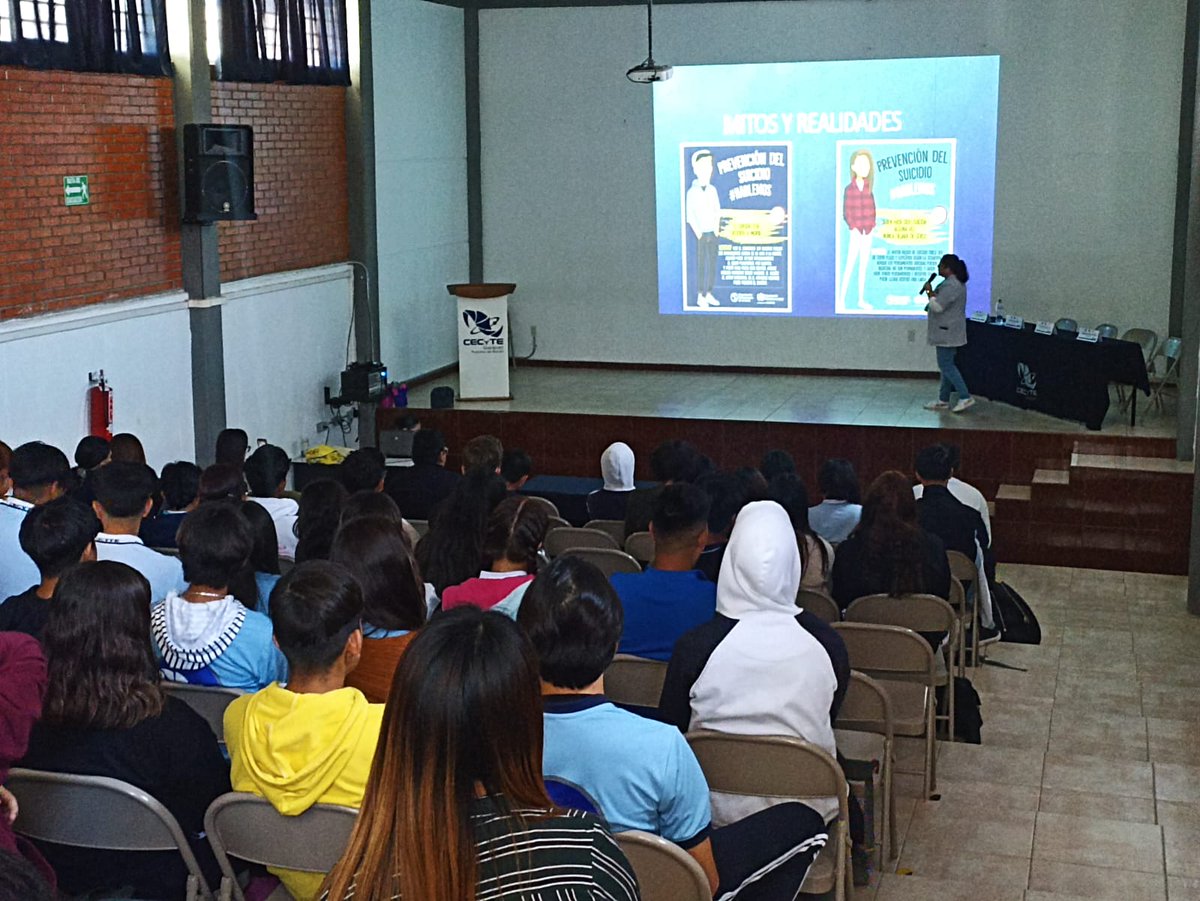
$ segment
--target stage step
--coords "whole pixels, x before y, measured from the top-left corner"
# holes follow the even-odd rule
[[[1069,470],[1063,469],[1036,469],[1032,481],[1032,485],[1069,485],[1071,480]]]
[[[1194,474],[1194,461],[1183,461],[1163,457],[1080,453],[1075,451],[1071,458],[1071,468],[1082,468],[1140,472],[1183,474]]]

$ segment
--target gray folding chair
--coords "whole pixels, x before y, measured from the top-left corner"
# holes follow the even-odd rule
[[[879,594],[856,599],[846,611],[845,620],[849,622],[871,623],[898,626],[922,633],[943,632],[947,634],[949,642],[948,652],[949,670],[940,654],[935,651],[936,686],[945,688],[947,696],[947,715],[935,717],[945,722],[947,740],[954,741],[954,692],[952,686],[953,667],[959,652],[959,633],[961,621],[949,604],[937,596],[922,594],[908,594],[895,597]]]
[[[799,608],[809,611],[826,623],[838,622],[841,618],[841,613],[835,601],[829,596],[822,592],[801,588],[798,593],[796,603]]]
[[[848,863],[850,849],[847,780],[837,760],[819,747],[792,736],[766,735],[739,735],[710,731],[690,731],[686,737],[701,766],[711,791],[753,797],[770,797],[806,802],[833,797],[838,798],[838,815],[830,831],[830,841],[818,855],[805,878],[799,893],[822,895],[833,890],[836,901],[843,901],[853,893],[851,869]]]
[[[1182,339],[1177,337],[1168,337],[1157,351],[1152,369],[1157,370],[1157,360],[1160,355],[1168,362],[1160,376],[1156,371],[1157,383],[1151,397],[1151,404],[1157,405],[1161,410],[1163,406],[1162,395],[1163,389],[1173,376],[1178,383],[1178,369],[1182,354]]]
[[[630,555],[620,550],[604,548],[581,548],[577,547],[568,549],[561,555],[566,556],[573,556],[587,561],[595,565],[603,572],[606,577],[610,577],[615,573],[639,573],[643,570],[641,564]]]
[[[1118,337],[1119,329],[1116,325],[1109,323],[1103,323],[1096,326],[1095,329],[1101,338],[1106,339],[1114,339]]]
[[[1131,341],[1139,345],[1148,371],[1151,367],[1158,342],[1158,334],[1154,330],[1141,328],[1132,328],[1126,330],[1121,336],[1121,340]],[[1126,394],[1126,385],[1118,384],[1117,387],[1122,409],[1130,402],[1136,392],[1136,388],[1131,387]]]
[[[606,532],[616,541],[618,547],[623,547],[625,536],[625,525],[623,520],[617,520],[593,519],[585,523],[584,527]]]
[[[245,901],[229,857],[267,866],[310,873],[327,873],[334,867],[346,849],[358,812],[352,808],[333,805],[317,804],[297,816],[283,816],[264,798],[247,793],[229,792],[214,800],[205,815],[205,827],[208,839],[221,870],[220,901]]]
[[[605,696],[616,703],[633,706],[658,708],[667,669],[667,662],[623,654],[617,654],[604,673]]]
[[[413,527],[420,537],[424,537],[429,531],[430,525],[428,520],[420,519],[409,519],[408,522]]]
[[[536,503],[544,507],[549,516],[561,518],[560,512],[556,505],[548,499],[537,495],[522,495],[523,498]]]
[[[653,561],[655,551],[652,534],[647,530],[630,534],[626,539],[624,545],[624,550],[644,565]]]
[[[145,852],[152,851],[178,851],[187,869],[186,894],[188,901],[210,900],[213,896],[184,833],[174,816],[158,801],[143,790],[123,781],[104,777],[55,773],[14,767],[10,772],[6,786],[18,800],[20,813],[13,826],[14,832],[28,838],[75,847],[115,851]]]
[[[981,648],[979,643],[980,625],[980,609],[977,584],[979,575],[974,561],[961,552],[949,550],[947,556],[952,578],[952,590],[951,605],[957,609],[963,606],[968,607],[967,616],[963,617],[965,631],[969,626],[970,632],[970,646],[968,649],[965,634],[963,643],[964,657],[969,657],[971,667],[979,667]],[[958,582],[963,592],[961,604],[954,594],[954,581]],[[975,593],[973,597],[969,594],[973,589]]]
[[[936,766],[935,689],[937,678],[934,654],[928,643],[914,631],[899,626],[845,622],[832,624],[846,645],[851,667],[876,679],[887,692],[891,708],[895,735],[924,738],[925,742],[923,777],[924,798],[930,798],[936,787]]]
[[[1077,321],[1071,318],[1064,317],[1057,320],[1054,325],[1055,332],[1072,332],[1077,333],[1079,329]]]
[[[216,686],[204,686],[164,681],[161,686],[168,694],[178,698],[202,716],[209,725],[221,747],[225,748],[223,719],[226,708],[238,697],[245,693],[241,690]]]
[[[619,550],[620,545],[608,534],[601,530],[568,526],[554,529],[546,534],[543,546],[548,556],[552,559],[570,550],[581,548],[599,548]]]
[[[899,852],[894,795],[894,732],[890,701],[884,687],[863,673],[852,670],[849,684],[834,727],[838,746],[847,780],[864,784],[868,836],[874,837],[874,782],[878,774],[882,789],[881,870],[884,861],[898,857]]]
[[[614,837],[637,877],[642,901],[712,901],[712,892],[706,875],[698,862],[679,846],[658,836],[638,830],[617,833]]]
[[[560,516],[552,515],[549,519],[547,527],[547,534],[552,531],[562,528],[570,528],[571,524]]]

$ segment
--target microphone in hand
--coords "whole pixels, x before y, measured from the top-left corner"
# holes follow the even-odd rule
[[[937,273],[932,273],[929,278],[923,286],[920,293],[927,294],[931,292],[932,288],[932,284],[933,280],[937,277]]]

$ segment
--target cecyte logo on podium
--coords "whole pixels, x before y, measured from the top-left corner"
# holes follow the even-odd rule
[[[515,288],[514,284],[464,284],[448,286],[449,292],[457,298],[458,312],[459,376],[459,398],[463,400],[510,399],[508,342],[506,334],[508,297]]]

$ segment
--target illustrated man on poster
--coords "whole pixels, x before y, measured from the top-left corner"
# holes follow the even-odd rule
[[[685,194],[685,219],[696,241],[694,279],[692,287],[696,292],[696,304],[701,307],[720,307],[720,302],[711,294],[716,281],[718,261],[718,235],[721,217],[721,203],[718,190],[711,184],[715,161],[710,150],[702,149],[694,152],[691,157],[691,166],[695,178]]]

